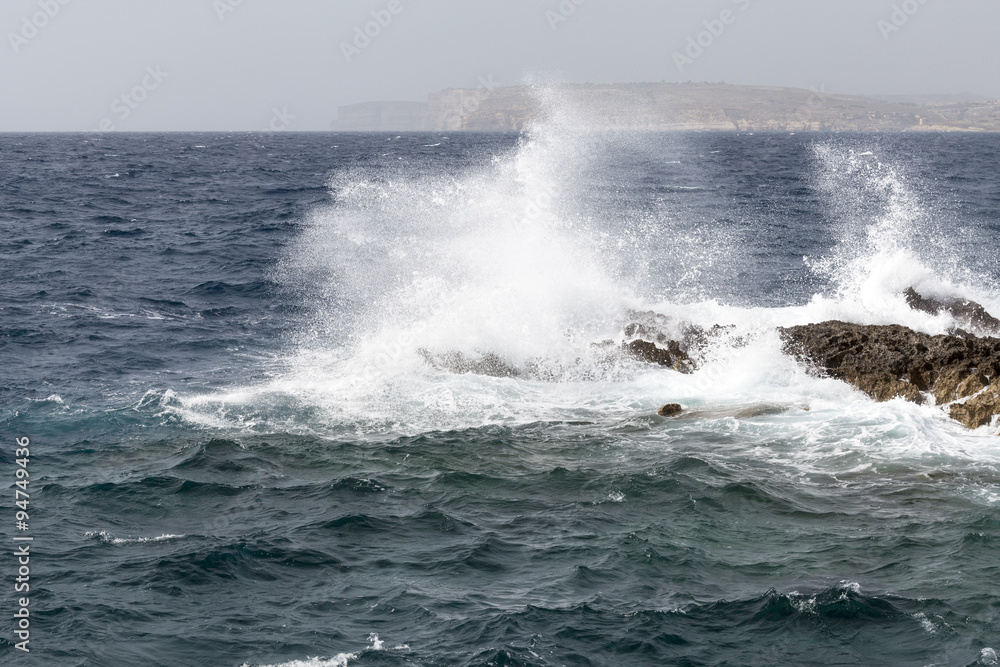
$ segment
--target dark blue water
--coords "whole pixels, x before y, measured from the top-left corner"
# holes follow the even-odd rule
[[[941,288],[969,290],[991,310],[1000,306],[1000,138],[994,135],[631,135],[600,139],[582,160],[565,136],[533,135],[0,135],[0,480],[10,499],[0,525],[4,548],[0,663],[15,665],[996,665],[1000,642],[1000,443],[995,426],[968,433],[925,405],[871,403],[838,383],[811,377],[772,351],[767,332],[775,322],[894,318],[891,286],[918,279]],[[590,343],[619,332],[627,307],[676,308],[698,321],[742,324],[761,333],[759,349],[721,351],[719,365],[686,379],[668,370],[590,363]],[[31,438],[31,651],[14,648],[14,437]],[[545,367],[548,381],[452,375],[421,362],[417,349],[501,352]],[[657,405],[675,398],[704,411],[701,417],[669,422],[654,415]],[[738,410],[762,402],[796,406],[791,413],[745,417]]]

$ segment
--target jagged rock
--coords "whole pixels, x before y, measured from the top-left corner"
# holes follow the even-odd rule
[[[983,306],[976,302],[969,300],[957,298],[943,300],[923,297],[912,286],[902,292],[910,308],[935,315],[943,311],[952,315],[955,320],[965,326],[981,330],[986,333],[1000,333],[1000,320],[988,313]]]
[[[720,325],[716,324],[707,329],[698,325],[688,325],[682,328],[680,343],[685,350],[699,350],[707,346],[724,335],[736,329],[736,325]],[[749,341],[744,336],[731,336],[726,342],[733,347],[744,347]]]
[[[979,427],[990,423],[994,415],[1000,414],[1000,379],[996,379],[989,386],[987,390],[962,403],[953,404],[950,408],[950,417],[972,428]]]
[[[716,325],[707,329],[697,325],[674,322],[670,317],[651,311],[628,311],[627,316],[631,322],[625,326],[623,331],[625,339],[621,348],[632,357],[645,361],[669,367],[683,373],[692,373],[696,369],[701,353],[712,341],[736,327]],[[733,344],[738,344],[743,341],[729,341]]]
[[[653,338],[660,342],[666,342],[667,336],[662,332],[654,327],[638,323],[631,323],[624,328],[624,335],[628,338],[636,337],[645,338]]]
[[[672,368],[682,373],[693,373],[695,366],[686,352],[681,349],[679,342],[670,340],[666,342],[666,349],[662,348],[651,342],[638,339],[622,344],[622,349],[634,358]]]
[[[487,353],[478,359],[470,358],[460,352],[454,351],[436,355],[422,348],[417,351],[432,367],[454,373],[471,373],[496,377],[519,377],[523,372],[494,353]]]
[[[672,403],[663,405],[657,412],[658,415],[663,416],[672,416],[676,415],[681,414],[683,410],[680,404]]]
[[[906,381],[898,380],[886,375],[867,375],[863,373],[847,373],[841,378],[857,387],[877,401],[881,402],[900,397],[915,403],[922,404],[925,400],[918,386]]]
[[[629,311],[626,313],[627,321],[631,322],[624,327],[624,335],[626,339],[639,338],[664,344],[678,337],[671,332],[678,327],[673,325],[671,317],[651,311]]]
[[[949,415],[972,429],[987,424],[995,414],[1000,414],[1000,338],[980,338],[963,332],[936,336],[920,333],[899,325],[860,325],[834,321],[778,329],[785,341],[785,351],[824,370],[829,375],[852,384],[876,400],[883,401],[898,397],[918,403],[925,401],[924,392],[933,395],[939,405],[968,399],[965,403],[950,405]]]
[[[676,340],[681,349],[688,353],[706,347],[714,340],[734,329],[735,325],[714,325],[708,328],[693,324],[673,321],[670,317],[651,311],[631,311],[626,314],[630,323],[624,327],[624,335],[627,343],[630,339],[640,339],[653,342],[662,346]],[[730,341],[731,344],[739,345],[746,341],[739,339]]]

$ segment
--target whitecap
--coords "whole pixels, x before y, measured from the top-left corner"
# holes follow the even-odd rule
[[[340,653],[330,658],[314,657],[277,664],[254,666],[255,667],[346,667],[349,661],[357,659],[361,653]],[[364,650],[379,651],[384,651],[384,641],[380,640],[376,633],[371,633],[368,638],[371,647]],[[391,650],[408,650],[409,646],[405,644],[393,646]],[[251,667],[250,663],[245,663],[240,667]]]
[[[89,539],[95,539],[105,543],[117,545],[126,544],[137,544],[159,542],[178,539],[183,539],[187,535],[177,534],[165,534],[154,537],[130,537],[120,538],[107,531],[102,530],[100,531],[88,531],[83,536]]]
[[[346,667],[349,661],[357,658],[359,654],[353,653],[340,653],[331,658],[312,657],[301,660],[295,660],[283,663],[278,663],[271,665],[267,665],[251,666],[250,663],[245,663],[240,667]]]

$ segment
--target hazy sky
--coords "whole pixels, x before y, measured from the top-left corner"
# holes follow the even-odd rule
[[[476,87],[480,77],[505,85],[520,83],[528,76],[575,82],[698,81],[813,87],[829,92],[873,94],[975,93],[1000,99],[1000,0],[137,0],[0,0],[0,94],[0,131],[93,130],[259,130],[324,130],[336,116],[338,105],[375,100],[425,100],[427,93],[448,87]]]

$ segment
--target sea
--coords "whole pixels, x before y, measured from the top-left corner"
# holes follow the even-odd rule
[[[1000,424],[969,431],[933,405],[879,402],[784,355],[778,327],[837,319],[944,333],[956,322],[908,308],[901,291],[972,299],[1000,316],[1000,134],[599,132],[556,114],[519,133],[426,133],[2,134],[0,140],[0,487],[5,488],[0,520],[0,662],[4,665],[269,667],[651,665],[845,665],[986,666],[1000,663]],[[667,327],[721,326],[689,375],[617,354],[627,325],[652,313]],[[437,364],[434,359],[497,359],[520,372],[486,375]],[[683,406],[678,417],[656,415],[666,402]],[[17,561],[30,544],[29,575]]]

